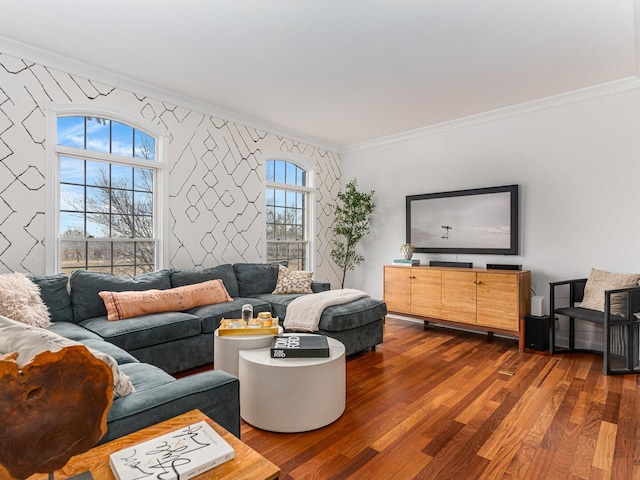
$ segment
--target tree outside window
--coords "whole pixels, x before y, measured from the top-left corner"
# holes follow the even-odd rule
[[[60,270],[67,274],[76,269],[82,269],[107,272],[122,275],[135,275],[155,270],[158,240],[154,232],[154,217],[155,139],[147,134],[132,127],[109,119],[89,117],[59,117],[57,123],[57,155],[59,167],[59,210]]]
[[[308,216],[309,189],[307,183],[307,173],[304,169],[293,163],[285,160],[275,159],[267,161],[266,218],[267,262],[273,262],[287,260],[290,269],[305,270],[309,269],[309,245],[307,220]]]

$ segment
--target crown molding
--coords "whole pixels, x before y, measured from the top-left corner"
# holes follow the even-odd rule
[[[332,143],[276,124],[210,104],[82,62],[4,37],[0,36],[0,52],[65,72],[153,98],[252,128],[296,141],[308,144],[340,154],[345,154],[383,146],[484,123],[614,94],[634,89],[640,88],[640,77],[633,76],[548,97],[485,112],[370,140],[344,146]],[[640,34],[636,40],[637,50],[640,50]],[[640,12],[636,17],[636,23],[640,23]],[[640,75],[640,61],[637,61],[638,74]],[[640,4],[640,0],[634,0],[636,5]],[[636,51],[636,57],[640,56],[640,51]]]
[[[283,126],[216,106],[122,75],[39,48],[0,36],[0,52],[18,58],[26,60],[121,89],[193,110],[249,127],[335,152],[340,153],[342,146],[287,128]]]
[[[497,109],[411,130],[358,143],[344,146],[339,153],[344,154],[365,150],[423,137],[446,132],[457,129],[525,114],[589,100],[630,90],[640,88],[640,79],[636,75],[617,80],[564,93],[551,96],[536,100]]]

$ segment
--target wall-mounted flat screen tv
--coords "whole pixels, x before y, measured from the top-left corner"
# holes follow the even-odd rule
[[[517,255],[519,247],[518,234],[518,185],[503,186],[406,196],[406,241],[413,244],[419,253],[453,253]]]

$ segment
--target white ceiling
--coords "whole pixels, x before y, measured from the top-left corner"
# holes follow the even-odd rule
[[[135,80],[220,109],[317,139],[327,145],[346,146],[636,75],[636,44],[634,0],[154,0],[91,2],[83,0],[22,0],[3,3],[0,18],[0,36],[112,72],[127,80]]]

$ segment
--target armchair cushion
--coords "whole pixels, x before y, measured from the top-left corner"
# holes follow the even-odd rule
[[[640,274],[618,274],[596,269],[592,269],[585,286],[584,296],[582,301],[580,307],[593,310],[604,311],[605,296],[604,293],[607,290],[635,286],[640,280]],[[624,316],[626,314],[625,307],[625,296],[622,294],[616,294],[611,296],[611,312],[616,315]]]

